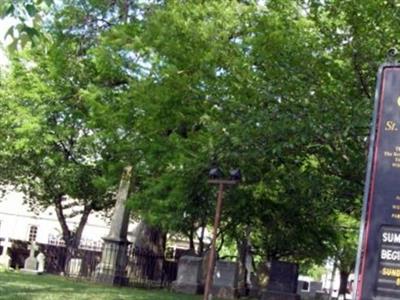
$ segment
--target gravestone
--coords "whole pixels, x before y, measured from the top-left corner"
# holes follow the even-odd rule
[[[271,263],[271,267],[267,289],[262,291],[260,300],[300,300],[300,296],[296,294],[297,290],[298,280],[298,265],[296,264],[274,260]]]
[[[74,258],[70,259],[68,267],[68,275],[71,277],[77,277],[80,275],[82,264],[82,259],[78,258]]]
[[[190,294],[198,294],[203,293],[204,285],[202,281],[203,275],[202,268],[203,258],[199,257],[191,256],[182,256],[179,260],[178,265],[178,269],[177,280],[173,282],[172,287],[174,291],[179,292]]]
[[[44,272],[45,264],[45,255],[41,252],[39,252],[39,253],[36,257],[38,264],[37,270],[39,273],[43,273]]]
[[[11,262],[11,258],[8,254],[8,248],[12,246],[12,243],[10,243],[8,238],[6,238],[2,243],[3,248],[2,253],[0,257],[0,265],[7,269],[11,268],[10,267]]]
[[[36,242],[32,242],[32,244],[27,248],[30,250],[30,254],[28,258],[26,259],[24,263],[24,268],[20,270],[22,272],[34,274],[38,274],[37,266],[38,262],[36,258],[35,257],[35,251],[38,250],[38,245],[37,247]]]
[[[304,298],[313,299],[315,298],[317,292],[322,290],[322,286],[323,286],[322,282],[318,281],[299,280],[298,282],[297,293],[300,294],[302,299]]]
[[[315,294],[315,295],[314,299],[317,300],[328,300],[330,299],[330,295],[326,292],[322,291],[317,291]]]
[[[232,299],[238,297],[238,264],[234,262],[219,260],[216,263],[214,271],[213,284],[211,290],[212,295],[219,298],[224,299]]]
[[[317,292],[322,290],[322,286],[323,286],[322,282],[316,281],[311,281],[310,284],[310,294],[315,297],[315,296]]]

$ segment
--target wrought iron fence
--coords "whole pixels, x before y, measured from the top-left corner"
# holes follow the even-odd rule
[[[159,287],[169,287],[177,276],[177,261],[166,259],[164,255],[158,255],[147,249],[143,249],[128,245],[124,248],[114,249],[112,248],[107,251],[102,251],[105,245],[101,248],[96,248],[91,250],[83,249],[78,249],[73,257],[68,257],[66,247],[61,245],[39,244],[39,249],[45,256],[45,271],[48,273],[68,276],[78,278],[84,278],[90,280],[96,280],[100,278],[105,278],[108,280],[100,280],[111,283],[129,286],[152,288]],[[10,250],[11,254],[11,266],[15,268],[22,268],[24,264],[24,260],[29,256],[28,242],[13,240],[13,245]],[[97,276],[100,271],[102,276]],[[119,247],[122,245],[115,245],[114,247]]]
[[[172,260],[166,260],[164,256],[157,255],[148,250],[132,247],[128,248],[127,276],[130,284],[156,287],[159,286],[163,287],[168,286],[177,278],[177,262]]]

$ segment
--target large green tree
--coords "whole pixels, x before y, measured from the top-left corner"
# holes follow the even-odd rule
[[[42,30],[51,37],[32,49],[36,64],[16,63],[10,79],[5,82],[7,95],[20,100],[18,117],[26,106],[30,115],[39,118],[35,101],[24,101],[19,96],[29,92],[29,97],[42,99],[44,95],[55,95],[56,103],[47,102],[47,106],[78,114],[71,121],[80,123],[75,133],[90,150],[85,150],[82,161],[100,169],[95,181],[102,193],[115,182],[116,175],[124,164],[133,164],[136,178],[136,194],[129,202],[135,214],[162,230],[183,233],[193,242],[197,229],[211,223],[214,210],[212,189],[207,184],[207,170],[217,163],[224,169],[240,167],[244,175],[243,181],[238,187],[227,192],[220,233],[235,239],[250,238],[258,254],[268,258],[279,258],[301,261],[308,259],[320,260],[336,251],[342,233],[335,229],[340,215],[345,214],[358,218],[360,209],[366,149],[376,69],[389,47],[396,43],[397,17],[390,1],[306,1],[283,0],[259,1],[147,1],[125,6],[123,1],[66,1],[56,18],[50,20]],[[6,133],[13,138],[13,151],[6,152],[13,158],[28,144],[32,149],[40,127],[25,129],[19,122],[17,126],[3,126]],[[30,87],[36,81],[29,79],[25,89],[20,84],[28,75],[37,78],[43,90]],[[60,118],[60,131],[70,133],[68,119]],[[249,238],[243,230],[250,226],[252,230]],[[64,96],[73,100],[64,105]],[[24,2],[37,5],[41,2]]]
[[[350,208],[361,189],[359,174],[345,187],[345,175],[335,172],[339,157],[342,161],[346,154],[342,151],[354,151],[352,159],[363,161],[363,140],[365,132],[359,132],[357,138],[342,135],[340,130],[344,124],[337,124],[338,117],[345,118],[354,111],[342,111],[348,98],[340,94],[341,101],[332,102],[333,90],[339,95],[343,79],[325,73],[334,58],[327,56],[325,45],[319,38],[318,28],[312,20],[308,20],[296,5],[282,6],[272,0],[268,9],[255,5],[228,2],[180,4],[174,2],[155,9],[144,22],[142,38],[133,39],[132,47],[145,45],[149,58],[149,76],[138,84],[150,86],[145,95],[150,100],[137,104],[142,106],[144,124],[153,131],[152,141],[144,153],[148,156],[147,163],[153,170],[152,176],[146,176],[144,190],[150,197],[137,196],[134,200],[136,209],[148,212],[154,220],[182,220],[188,204],[192,203],[190,170],[197,172],[198,182],[204,185],[208,167],[217,162],[225,168],[241,166],[245,176],[240,188],[228,194],[221,230],[239,237],[244,234],[235,229],[241,224],[251,224],[261,230],[253,232],[263,240],[255,237],[260,249],[259,253],[268,257],[285,257],[301,259],[307,256],[323,258],[335,238],[335,212]],[[210,200],[202,199],[204,205],[198,214],[206,212],[210,221],[213,211]],[[340,196],[349,187],[351,196]],[[293,243],[283,241],[281,235],[287,236]],[[362,173],[361,162],[359,168],[350,170]],[[345,126],[352,126],[350,117]],[[336,70],[337,74],[343,74],[343,70]],[[187,185],[179,182],[186,179]]]
[[[11,55],[11,66],[3,83],[1,102],[2,116],[1,120],[2,144],[1,159],[3,163],[1,178],[3,183],[10,183],[26,193],[27,200],[33,207],[54,205],[68,252],[67,260],[74,255],[80,241],[83,229],[91,212],[107,209],[113,204],[112,198],[121,169],[134,159],[134,150],[127,151],[127,145],[132,143],[131,134],[124,131],[115,119],[128,121],[132,116],[123,115],[118,111],[111,113],[123,96],[125,74],[119,69],[107,70],[92,57],[90,52],[97,43],[96,31],[108,29],[94,20],[82,25],[82,19],[88,12],[82,6],[67,5],[53,14],[56,21],[46,28],[47,39],[38,39],[35,47],[27,47],[21,52],[16,52]],[[73,212],[81,216],[78,226],[74,228],[68,227],[67,220],[70,216],[66,213],[73,206]],[[107,10],[89,10],[93,16],[102,19]],[[98,85],[97,93],[92,94],[92,87]],[[118,82],[114,82],[114,73],[118,73]],[[104,123],[104,114],[109,118]],[[65,201],[66,197],[73,201]]]

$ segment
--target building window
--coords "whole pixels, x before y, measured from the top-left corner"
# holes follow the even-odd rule
[[[302,282],[302,287],[301,291],[304,292],[309,292],[310,285],[309,282],[305,281]]]
[[[36,241],[37,234],[38,228],[37,226],[33,225],[31,227],[30,225],[28,240],[30,242]]]

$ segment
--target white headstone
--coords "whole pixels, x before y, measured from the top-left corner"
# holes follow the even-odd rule
[[[28,246],[29,251],[30,249],[30,256],[28,257],[34,257],[35,253],[35,251],[39,250],[38,249],[38,246],[37,246],[35,241],[33,241],[30,246]]]
[[[9,268],[11,263],[11,259],[9,255],[8,257],[7,251],[8,253],[8,248],[12,246],[12,243],[10,243],[8,238],[7,237],[3,243],[2,242],[3,249],[2,253],[0,257],[0,265],[8,269]]]
[[[37,247],[36,242],[32,242],[32,244],[27,248],[30,250],[30,254],[28,258],[25,260],[24,267],[25,270],[36,271],[37,271],[37,260],[34,255],[35,255],[35,251],[38,250],[38,245]]]
[[[3,248],[2,253],[1,255],[4,256],[2,255],[7,255],[8,249],[8,248],[12,246],[12,243],[8,241],[10,240],[7,237],[2,243]]]
[[[37,271],[42,273],[43,271],[44,273],[45,261],[45,256],[41,251],[36,257],[37,263],[38,261],[37,267],[38,265]]]
[[[72,277],[78,277],[80,274],[82,263],[82,259],[78,258],[71,258],[68,267],[68,275]]]

